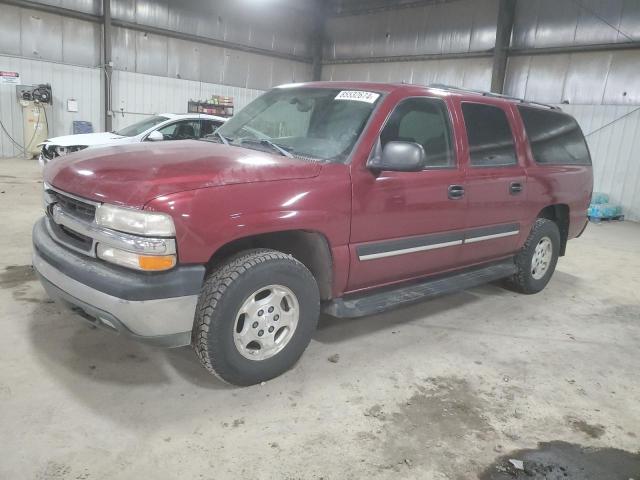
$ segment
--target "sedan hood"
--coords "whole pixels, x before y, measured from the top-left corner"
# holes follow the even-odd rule
[[[43,143],[49,145],[66,146],[93,146],[116,143],[120,140],[130,138],[108,132],[103,132],[99,133],[80,134],[61,136],[48,139]]]
[[[45,182],[65,192],[96,201],[140,208],[154,197],[189,190],[231,184],[300,179],[317,176],[321,168],[320,164],[305,160],[280,156],[243,148],[202,141],[187,140],[125,145],[78,152],[48,164],[44,173]]]

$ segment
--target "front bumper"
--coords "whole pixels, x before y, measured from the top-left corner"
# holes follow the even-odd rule
[[[181,266],[166,272],[152,273],[129,271],[72,251],[60,245],[51,238],[47,229],[48,218],[42,218],[33,228],[33,265],[43,286],[51,298],[60,302],[94,325],[128,336],[140,341],[166,347],[176,347],[190,344],[194,316],[199,292],[205,273],[205,266]]]

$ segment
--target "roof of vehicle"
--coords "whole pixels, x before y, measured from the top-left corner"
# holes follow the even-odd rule
[[[166,117],[170,119],[178,119],[182,118],[185,119],[192,118],[207,119],[225,122],[228,118],[202,113],[188,113],[184,114],[164,113],[159,113],[158,116],[162,116]]]
[[[511,96],[498,94],[491,92],[470,89],[440,84],[432,84],[426,85],[406,83],[389,83],[367,82],[345,81],[321,81],[296,84],[281,85],[277,88],[288,88],[298,86],[302,87],[331,88],[346,90],[361,90],[385,93],[397,92],[397,91],[415,94],[416,89],[439,94],[446,92],[446,94],[465,98],[476,98],[479,96],[500,100],[512,103],[518,103],[560,111],[558,107]]]

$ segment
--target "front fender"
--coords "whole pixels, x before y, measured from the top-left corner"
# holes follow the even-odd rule
[[[299,230],[314,231],[323,234],[332,249],[348,244],[350,225],[351,197],[350,179],[347,168],[343,165],[324,166],[321,175],[306,179],[227,185],[205,188],[157,197],[145,205],[145,209],[164,212],[171,215],[175,222],[179,259],[180,263],[206,263],[219,248],[232,241],[261,234],[282,231]]]

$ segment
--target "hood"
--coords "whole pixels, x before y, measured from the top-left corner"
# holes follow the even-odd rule
[[[108,132],[103,132],[97,133],[80,134],[61,136],[48,139],[43,143],[61,146],[76,146],[81,145],[92,146],[116,143],[118,140],[130,138]]]
[[[318,175],[321,168],[320,164],[308,161],[265,153],[253,150],[203,141],[187,140],[134,144],[81,151],[47,164],[44,173],[45,181],[56,188],[91,200],[140,208],[154,197],[183,191],[221,185],[307,178]]]

